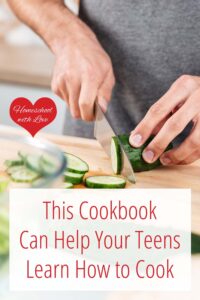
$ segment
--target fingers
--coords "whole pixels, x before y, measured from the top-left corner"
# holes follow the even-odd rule
[[[161,157],[160,160],[163,165],[171,165],[186,164],[190,163],[199,158],[200,158],[200,122],[198,123],[197,123],[195,127],[190,134],[180,146],[169,151],[164,153]]]
[[[94,104],[97,96],[98,86],[95,82],[95,84],[91,84],[91,82],[87,79],[82,83],[79,101],[80,112],[82,120],[87,121],[92,121],[94,117]]]
[[[112,92],[113,87],[115,83],[115,81],[112,69],[108,72],[108,73],[106,77],[104,78],[103,83],[100,83],[100,79],[95,79],[94,77],[92,81],[91,78],[87,77],[84,78],[82,83],[79,101],[79,103],[81,118],[85,121],[92,121],[94,118],[94,104],[97,98],[102,109],[102,110],[106,112],[109,100],[110,100]]]
[[[171,87],[166,94],[151,107],[144,118],[135,129],[131,134],[130,138],[130,142],[132,146],[136,147],[140,147],[148,138],[152,133],[159,123],[160,123],[181,103],[187,99],[198,86],[197,80],[191,76],[187,75],[184,75],[177,80]]]
[[[191,155],[186,158],[186,159],[180,162],[180,165],[185,165],[190,164],[194,162],[200,158],[200,154],[199,151],[194,152],[192,155]]]
[[[153,140],[147,147],[144,151],[143,153],[143,157],[147,162],[151,163],[158,159],[167,147],[172,140],[181,133],[188,124],[194,117],[197,113],[197,110],[196,103],[199,104],[197,100],[197,96],[198,98],[200,94],[200,92],[197,90],[185,104],[170,118],[168,119],[162,128]],[[194,139],[192,137],[192,142],[195,143]]]
[[[66,83],[66,86],[68,86],[69,102],[69,106],[71,114],[73,118],[77,119],[81,117],[80,109],[79,108],[79,104],[78,100],[79,100],[81,86],[79,80],[75,79],[73,80],[71,80]]]
[[[98,91],[98,100],[99,104],[104,112],[108,111],[107,110],[107,107],[109,102],[111,98],[113,88],[115,83],[115,78],[112,69],[111,69],[107,76],[100,87]]]

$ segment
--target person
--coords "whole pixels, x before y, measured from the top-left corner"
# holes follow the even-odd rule
[[[52,90],[61,98],[65,100],[73,117],[85,121],[92,121],[94,117],[94,104],[97,98],[102,110],[107,111],[108,117],[114,128],[122,133],[131,131],[130,142],[134,147],[138,147],[144,143],[152,133],[156,135],[143,152],[143,158],[150,163],[154,161],[159,157],[163,165],[189,164],[200,158],[200,61],[199,57],[200,41],[199,37],[200,27],[200,0],[178,0],[174,1],[156,0],[93,0],[81,0],[79,17],[75,16],[65,5],[63,1],[57,0],[8,0],[9,4],[19,18],[36,32],[46,43],[54,54],[56,59],[52,82]],[[182,139],[180,143],[170,151],[163,153],[168,144],[181,134]],[[73,131],[78,130],[84,135],[85,125],[78,120],[73,122]],[[91,126],[85,129],[91,133]]]

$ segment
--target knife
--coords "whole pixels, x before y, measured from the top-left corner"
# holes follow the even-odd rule
[[[111,153],[110,149],[111,145],[111,141],[112,137],[116,136],[116,134],[109,123],[104,113],[98,103],[96,101],[95,106],[95,116],[94,135],[95,137],[109,157],[111,158]],[[136,183],[134,172],[131,164],[124,150],[123,145],[121,145],[123,166],[121,174],[132,183]]]

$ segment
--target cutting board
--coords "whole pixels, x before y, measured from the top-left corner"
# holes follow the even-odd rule
[[[127,188],[192,188],[192,230],[200,234],[200,160],[188,166],[162,167],[148,172],[136,173],[136,184],[127,183]],[[73,137],[53,135],[51,134],[39,134],[35,137],[48,139],[50,141],[55,144],[64,151],[74,154],[86,161],[89,165],[90,169],[90,174],[112,174],[111,162],[109,158],[96,140]],[[8,134],[23,135],[27,135],[25,132],[8,126],[0,126],[0,134],[2,131]],[[79,188],[83,188],[83,186],[79,186]]]

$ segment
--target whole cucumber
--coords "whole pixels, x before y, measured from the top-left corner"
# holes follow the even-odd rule
[[[120,143],[123,147],[132,165],[133,169],[135,172],[148,171],[154,169],[162,164],[160,162],[159,158],[158,160],[157,160],[153,163],[148,163],[143,159],[142,154],[144,150],[154,137],[153,134],[141,147],[137,148],[134,148],[130,145],[129,140],[129,135],[125,134],[121,135],[118,135],[118,138]],[[166,149],[165,151],[167,151],[173,148],[173,146],[171,142]]]

